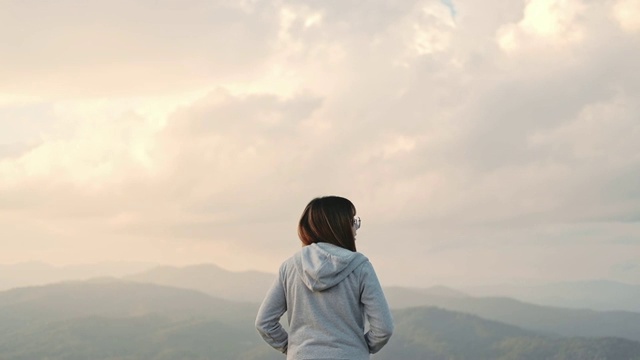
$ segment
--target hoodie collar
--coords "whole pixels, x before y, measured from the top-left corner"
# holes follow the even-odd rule
[[[295,265],[298,274],[309,289],[313,291],[322,291],[330,288],[338,284],[354,271],[359,265],[368,260],[365,256],[357,252],[353,252],[335,245],[319,242],[303,247],[301,251],[296,254]]]

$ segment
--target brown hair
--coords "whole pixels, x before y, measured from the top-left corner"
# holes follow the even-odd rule
[[[305,246],[315,243],[324,242],[333,244],[352,251],[356,251],[355,239],[352,228],[353,217],[355,216],[356,212],[355,206],[348,199],[336,196],[326,196],[313,199],[305,208],[300,219],[298,229],[298,235],[300,239]]]

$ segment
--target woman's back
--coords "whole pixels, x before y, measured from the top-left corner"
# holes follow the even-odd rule
[[[274,329],[274,320],[282,315],[283,305],[286,309],[290,328],[287,341],[287,353],[289,359],[369,359],[369,354],[378,351],[388,340],[393,329],[391,317],[383,294],[372,266],[365,256],[327,243],[320,243],[307,246],[283,263],[277,280],[260,309],[256,325],[267,342],[273,337],[268,334],[270,329]],[[369,316],[370,330],[366,335],[364,331],[365,316]]]
[[[393,330],[392,318],[382,290],[372,265],[366,257],[355,250],[355,236],[361,222],[355,215],[355,207],[347,199],[336,197],[315,198],[304,211],[299,226],[299,234],[304,247],[281,265],[278,276],[262,303],[256,319],[256,327],[266,342],[276,349],[287,354],[287,359],[314,359],[319,360],[338,359],[361,360],[369,359],[369,354],[379,351],[388,341]],[[279,321],[286,311],[288,316],[289,334],[284,330]],[[365,332],[365,318],[369,323],[369,331]]]

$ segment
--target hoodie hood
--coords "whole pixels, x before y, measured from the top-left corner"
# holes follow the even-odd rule
[[[304,247],[295,255],[295,267],[298,274],[307,287],[312,291],[322,291],[330,288],[338,284],[348,276],[360,265],[368,260],[365,256],[360,253],[351,251],[328,243],[315,243]]]

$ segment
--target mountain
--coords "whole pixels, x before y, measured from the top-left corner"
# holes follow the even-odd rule
[[[101,278],[87,281],[66,282],[41,286],[17,288],[0,292],[0,352],[2,359],[194,359],[251,359],[257,356],[261,359],[275,359],[265,348],[253,325],[258,305],[218,299],[194,290],[181,289],[109,278]]]
[[[552,360],[569,360],[640,359],[640,342],[617,338],[569,338],[545,335],[503,323],[486,320],[474,315],[456,312],[430,307],[420,307],[393,311],[396,330],[389,344],[373,357],[374,360],[400,359],[407,360],[421,359],[440,360],[456,359],[461,360],[506,360],[510,359],[531,360],[547,359]]]
[[[508,298],[499,297],[445,296],[434,295],[413,289],[403,288],[385,288],[385,294],[391,307],[397,309],[419,306],[435,306],[450,310],[474,314],[484,318],[546,333],[554,333],[567,336],[603,337],[612,336],[626,338],[631,340],[640,341],[640,313],[617,311],[600,311],[573,309],[535,305]]]
[[[150,315],[127,317],[101,317],[93,316],[65,319],[53,322],[42,322],[12,333],[4,332],[0,338],[0,351],[3,360],[47,359],[52,360],[87,359],[98,360],[135,360],[139,359],[168,360],[252,360],[282,360],[282,356],[268,347],[257,334],[251,325],[243,323],[235,325],[209,318],[177,320],[172,320],[161,315]]]
[[[476,297],[460,291],[443,286],[436,286],[424,289],[396,287],[385,287],[385,294],[391,307],[398,309],[419,306],[436,306],[446,309],[474,314],[484,318],[547,333],[554,333],[566,336],[586,336],[590,337],[615,336],[640,341],[640,313],[614,311],[604,312],[535,305],[503,297]],[[261,302],[266,291],[274,280],[275,275],[257,272],[245,272],[237,273],[224,270],[214,265],[200,265],[180,268],[174,267],[161,267],[128,277],[126,279],[188,289],[194,289],[216,297],[231,300],[241,300],[257,303]]]
[[[119,277],[143,271],[158,265],[149,263],[135,262],[108,262],[92,264],[65,266],[55,266],[40,262],[23,262],[25,263],[7,264],[0,264],[0,291],[18,287],[42,285],[64,281],[75,280],[85,280],[97,277]]]
[[[257,304],[234,302],[215,298],[193,290],[179,289],[151,284],[143,284],[106,278],[87,281],[77,281],[34,287],[18,288],[0,292],[0,330],[12,323],[14,327],[40,321],[51,321],[89,316],[118,317],[141,316],[152,314],[161,314],[168,317],[201,316],[210,316],[222,321],[235,322],[239,319],[250,321],[247,316],[257,311]]]
[[[442,286],[436,286],[428,288],[415,288],[393,287],[384,287],[384,293],[391,308],[403,308],[427,305],[431,302],[436,302],[437,300],[453,298],[465,298],[469,299],[473,297],[457,290]]]
[[[256,271],[234,272],[228,271],[212,264],[204,264],[182,267],[175,267],[167,266],[157,267],[144,272],[124,277],[124,279],[141,282],[197,290],[216,297],[232,300],[256,302],[261,302],[270,286],[275,279],[276,275]]]
[[[126,276],[122,279],[200,291],[215,297],[233,300],[247,301],[261,303],[268,289],[275,279],[277,275],[256,271],[234,272],[225,270],[213,264],[202,264],[183,267],[161,266],[139,273]],[[452,297],[469,297],[469,295],[457,290],[443,286],[434,286],[427,289],[390,287],[397,290],[407,289],[409,298],[413,295],[430,295]],[[421,299],[416,301],[421,304]]]
[[[640,312],[640,285],[624,283],[606,280],[591,280],[593,281],[563,282],[539,285],[504,285],[482,286],[465,288],[466,292],[475,296],[502,296],[514,298],[523,301],[541,305],[555,306],[573,308],[585,308],[604,311],[616,310]]]
[[[416,291],[426,294],[434,295],[438,296],[455,297],[469,297],[469,295],[461,291],[451,288],[444,286],[438,285],[440,286],[433,286],[428,288],[420,289],[413,289]]]
[[[138,359],[161,360],[177,359],[186,360],[275,360],[284,358],[260,339],[253,325],[257,304],[246,304],[217,299],[196,291],[110,279],[99,279],[91,281],[74,282],[16,289],[0,292],[0,352],[3,360],[49,359],[54,360],[88,359],[97,360],[131,360]],[[494,359],[503,360],[514,359],[599,360],[640,359],[640,343],[618,338],[568,338],[543,334],[468,314],[430,307],[394,310],[396,331],[390,342],[374,359],[379,360],[445,359],[472,360]]]

